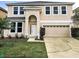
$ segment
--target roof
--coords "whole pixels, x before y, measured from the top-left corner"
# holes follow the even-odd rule
[[[6,19],[25,19],[25,17],[9,17]]]
[[[25,17],[7,17],[7,20],[14,21],[19,21],[17,22],[21,21],[25,21]]]
[[[22,2],[12,3],[8,3],[7,6],[42,6],[47,5],[51,5],[56,4],[54,5],[59,4],[57,5],[61,4],[72,5],[75,3],[71,2],[58,2],[46,1],[34,1],[30,2]]]
[[[6,13],[7,13],[7,11],[1,7],[0,6],[0,10]]]

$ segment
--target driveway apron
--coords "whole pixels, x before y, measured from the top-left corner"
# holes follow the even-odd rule
[[[44,38],[44,40],[47,52],[49,58],[64,58],[75,57],[79,57],[79,40],[77,40],[73,38]]]

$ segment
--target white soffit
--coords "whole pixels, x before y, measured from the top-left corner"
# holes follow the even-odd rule
[[[39,22],[44,23],[69,23],[67,24],[72,23],[74,22],[71,20],[43,20]]]

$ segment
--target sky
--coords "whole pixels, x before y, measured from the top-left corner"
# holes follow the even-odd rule
[[[50,1],[54,2],[52,1],[57,2],[74,2],[76,4],[73,5],[73,9],[77,8],[78,6],[79,8],[79,0],[0,0],[0,7],[1,7],[7,10],[7,8],[6,3],[13,2],[17,2],[24,1],[22,2],[27,1],[25,2],[30,1]]]

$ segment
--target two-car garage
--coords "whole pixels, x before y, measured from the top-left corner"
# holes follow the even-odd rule
[[[42,26],[45,28],[45,37],[70,37],[70,29],[69,25],[46,25]]]

